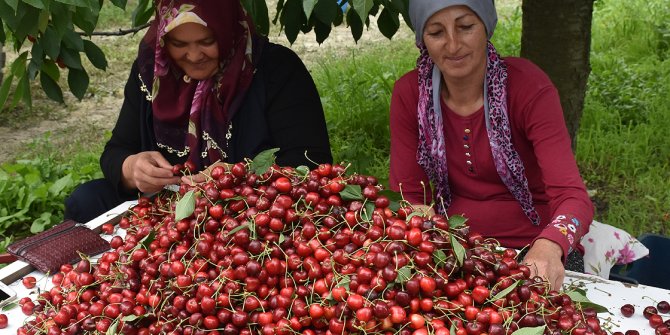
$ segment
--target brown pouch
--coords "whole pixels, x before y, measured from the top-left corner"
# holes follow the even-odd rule
[[[72,220],[66,220],[50,229],[16,242],[8,246],[7,251],[21,260],[30,264],[40,271],[46,273],[56,273],[62,264],[71,264],[81,259],[79,253],[91,256],[101,253],[110,249],[109,243],[98,234],[94,232],[85,226]]]

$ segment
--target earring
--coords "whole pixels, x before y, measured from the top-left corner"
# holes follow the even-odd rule
[[[190,83],[191,81],[191,77],[187,75],[184,75],[183,77],[183,81],[186,83]]]

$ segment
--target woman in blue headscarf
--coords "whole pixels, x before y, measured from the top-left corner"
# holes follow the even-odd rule
[[[579,242],[592,221],[593,209],[575,162],[557,91],[544,72],[528,60],[514,57],[501,58],[490,41],[497,22],[496,10],[492,0],[412,0],[410,4],[410,16],[416,32],[416,42],[420,52],[417,68],[396,81],[391,103],[391,155],[390,178],[391,188],[402,192],[406,199],[418,206],[432,206],[428,209],[449,215],[464,214],[472,230],[499,240],[503,246],[518,248],[530,246],[524,260],[535,274],[546,277],[555,288],[560,287],[564,277],[564,267],[584,271]]]

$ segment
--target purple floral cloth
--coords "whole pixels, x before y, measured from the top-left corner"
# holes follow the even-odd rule
[[[494,162],[499,176],[510,192],[517,200],[528,218],[534,225],[539,225],[540,218],[534,206],[521,158],[512,145],[510,125],[507,110],[507,67],[498,54],[492,43],[488,42],[488,53],[486,75],[484,86],[484,104],[487,132]],[[428,54],[426,47],[421,43],[417,45],[421,52],[417,64],[419,80],[418,124],[419,128],[419,145],[417,153],[417,159],[434,186],[436,207],[437,211],[444,214],[451,203],[451,197],[448,179],[447,155],[445,145],[445,138],[440,103],[441,74]]]
[[[595,221],[593,221],[588,232],[581,240],[581,244],[584,248],[585,273],[597,275],[603,278],[609,278],[610,271],[613,266],[627,264],[648,255],[649,251],[642,243],[625,231],[615,227]]]

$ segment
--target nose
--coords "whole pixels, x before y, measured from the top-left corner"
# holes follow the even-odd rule
[[[201,61],[203,59],[204,53],[196,46],[192,46],[190,47],[189,47],[186,53],[186,57],[187,61],[196,63],[197,62]]]
[[[448,29],[446,33],[445,47],[447,52],[451,55],[452,55],[456,54],[460,47],[460,40],[457,32],[453,29]]]

